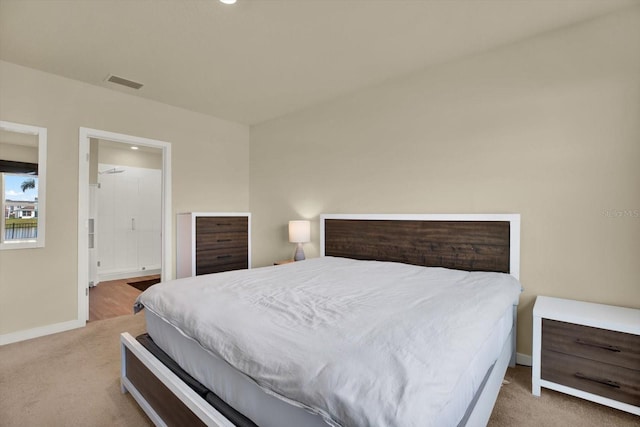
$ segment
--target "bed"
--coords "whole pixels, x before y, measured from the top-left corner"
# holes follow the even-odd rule
[[[321,215],[321,257],[287,265],[212,275],[203,283],[202,276],[163,284],[166,293],[149,294],[144,298],[149,338],[138,340],[126,333],[122,334],[122,391],[129,392],[157,425],[278,426],[373,425],[486,425],[508,364],[515,364],[515,326],[519,268],[519,215]],[[386,334],[408,336],[401,346],[385,354],[390,341],[381,338]],[[280,322],[291,336],[277,337],[263,325]],[[384,318],[393,319],[393,334],[369,326]],[[340,285],[345,281],[366,283],[366,301],[352,287]],[[446,300],[468,308],[447,318]],[[231,306],[234,293],[249,302],[240,310]],[[497,281],[506,281],[510,292],[498,297]],[[485,324],[486,334],[473,333],[469,325]],[[265,304],[279,316],[260,318]],[[450,296],[450,287],[435,285],[450,279],[457,294]],[[439,316],[428,321],[420,314],[427,311]],[[465,339],[456,338],[458,329],[467,334]],[[426,293],[424,298],[415,298],[415,291]],[[284,286],[292,276],[297,284]],[[392,309],[396,306],[402,308],[400,317]],[[422,287],[424,282],[435,283],[427,289]],[[458,303],[473,293],[469,302]],[[451,378],[463,379],[449,385]],[[425,322],[418,328],[411,322]],[[207,296],[214,287],[216,294]]]

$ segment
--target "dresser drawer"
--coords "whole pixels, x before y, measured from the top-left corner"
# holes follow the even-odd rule
[[[197,235],[196,238],[196,251],[207,250],[217,248],[230,248],[241,247],[247,250],[248,246],[248,234],[246,230],[242,231],[237,231],[213,233]]]
[[[580,357],[640,371],[640,336],[619,332],[547,319],[542,319],[542,348],[566,354],[576,355]]]
[[[196,225],[196,236],[213,233],[236,232],[246,232],[248,229],[248,217],[198,217],[195,219]]]
[[[231,270],[242,269],[248,268],[248,261],[247,250],[246,246],[237,248],[222,248],[198,251],[196,259],[196,275],[207,274]]]
[[[541,356],[541,375],[542,379],[633,405],[640,406],[640,370],[633,370],[596,361],[543,349]]]
[[[200,275],[218,273],[229,271],[247,269],[249,265],[245,259],[244,261],[234,262],[227,264],[216,264],[204,265],[200,268],[196,268],[196,275]]]

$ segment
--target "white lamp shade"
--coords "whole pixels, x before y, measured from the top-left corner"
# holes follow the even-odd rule
[[[310,242],[310,221],[306,220],[296,220],[292,221],[289,221],[289,241],[293,243],[303,243]]]

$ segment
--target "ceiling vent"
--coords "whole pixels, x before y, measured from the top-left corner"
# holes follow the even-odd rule
[[[124,86],[134,89],[138,90],[139,89],[143,86],[143,84],[126,79],[118,76],[112,75],[111,74],[107,77],[106,81]]]

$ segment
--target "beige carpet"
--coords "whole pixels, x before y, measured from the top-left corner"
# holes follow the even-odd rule
[[[611,427],[640,427],[640,417],[595,403],[543,388],[540,397],[534,397],[531,393],[531,368],[518,365],[515,369],[509,368],[504,379],[510,383],[502,386],[500,393],[489,422],[489,426],[496,427],[516,426],[521,427]]]
[[[144,331],[144,316],[140,314],[93,322],[84,328],[0,347],[0,426],[106,426],[151,426],[150,422],[129,394],[121,395],[119,383],[119,333],[125,331],[135,335]],[[544,389],[540,398],[531,396],[530,368],[519,366],[508,371],[506,379],[510,383],[503,386],[489,424],[493,427],[520,426],[595,426],[640,426],[640,418],[620,411]]]
[[[139,314],[92,322],[83,328],[0,347],[0,426],[48,426],[52,427],[97,426],[149,426],[153,425],[129,394],[123,395],[120,390],[120,360],[119,333],[127,331],[135,335],[144,332],[144,316]]]

